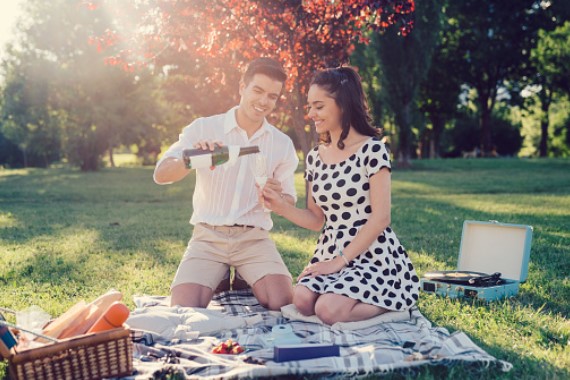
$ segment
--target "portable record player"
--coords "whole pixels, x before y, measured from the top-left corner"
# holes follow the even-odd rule
[[[525,225],[507,224],[494,221],[485,222],[479,221],[464,221],[458,260],[457,270],[451,271],[434,271],[426,273],[421,280],[421,287],[423,291],[453,298],[474,298],[489,301],[517,295],[520,283],[526,280],[528,272],[528,265],[532,236],[532,227]]]

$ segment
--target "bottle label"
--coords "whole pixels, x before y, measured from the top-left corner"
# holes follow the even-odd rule
[[[229,158],[227,164],[228,168],[229,167],[233,166],[236,162],[239,156],[240,151],[240,147],[235,145],[229,145],[228,148],[228,154]]]
[[[199,155],[190,157],[190,160],[191,168],[195,169],[204,168],[208,168],[213,165],[212,164],[212,155],[210,154],[203,154]]]

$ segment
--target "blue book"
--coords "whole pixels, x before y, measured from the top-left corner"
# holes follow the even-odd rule
[[[300,344],[276,345],[274,348],[274,362],[281,362],[297,360],[303,360],[323,357],[340,356],[340,346],[329,343],[317,344],[306,343],[304,344]]]

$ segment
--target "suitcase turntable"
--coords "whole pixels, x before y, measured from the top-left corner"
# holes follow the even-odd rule
[[[487,222],[466,220],[463,224],[463,228],[456,270],[430,271],[421,278],[421,288],[424,292],[452,298],[466,298],[491,301],[514,296],[518,293],[520,282],[525,281],[528,273],[528,266],[532,236],[532,226],[501,223],[494,221]]]

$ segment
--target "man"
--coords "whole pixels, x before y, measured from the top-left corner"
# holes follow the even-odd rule
[[[194,226],[193,235],[188,245],[171,286],[171,305],[207,307],[217,286],[227,275],[230,266],[234,266],[239,274],[252,286],[253,292],[260,304],[271,310],[278,310],[292,301],[292,277],[268,234],[273,224],[269,212],[264,212],[255,183],[254,173],[255,155],[239,157],[234,164],[210,168],[196,169],[196,183],[193,198],[193,214],[190,221]],[[191,170],[186,169],[181,158],[182,150],[188,148],[212,149],[221,145],[257,146],[266,158],[269,176],[266,184],[293,205],[297,201],[294,183],[294,173],[298,164],[298,159],[291,139],[267,122],[266,118],[274,109],[282,91],[287,76],[279,63],[269,58],[259,58],[250,63],[239,84],[240,104],[226,113],[196,120],[184,129],[177,142],[170,147],[155,168],[154,179],[157,184],[169,184],[183,179]]]

